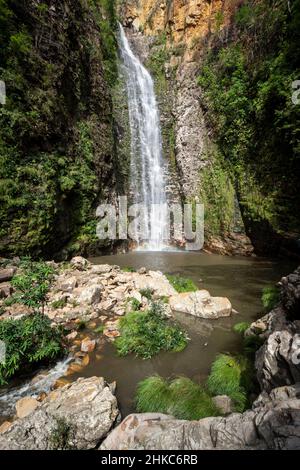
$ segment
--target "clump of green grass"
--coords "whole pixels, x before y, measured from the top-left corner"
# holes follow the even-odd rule
[[[269,286],[263,289],[262,300],[263,305],[266,311],[268,312],[275,308],[279,302],[280,300],[280,291],[278,287],[274,286]]]
[[[141,302],[137,301],[139,300],[135,298],[129,298],[128,301],[130,304],[133,312],[134,311],[139,311],[142,305]]]
[[[154,293],[153,289],[149,288],[144,288],[146,289],[142,289],[139,291],[142,297],[144,297],[150,301],[152,300],[153,294]]]
[[[178,419],[191,420],[198,420],[207,417],[220,415],[220,412],[214,404],[210,395],[200,386],[191,380],[185,377],[179,377],[171,381],[166,380],[158,376],[152,376],[139,383],[136,396],[136,408],[138,412],[159,412],[171,415]]]
[[[162,304],[158,303],[153,303],[148,311],[142,312],[132,312],[128,314],[120,320],[120,329],[121,337],[117,339],[114,343],[120,356],[125,356],[132,353],[144,359],[149,359],[162,351],[180,352],[187,346],[187,334],[175,323],[171,324],[169,320],[165,317]]]
[[[252,334],[248,336],[245,336],[245,333],[251,325],[251,324],[246,322],[242,322],[235,325],[233,329],[235,332],[241,334],[243,337],[243,352],[246,357],[249,357],[249,359],[254,360],[257,351],[262,345],[264,341],[265,340],[258,335]]]
[[[168,280],[178,293],[195,292],[198,290],[198,289],[194,282],[190,279],[181,277],[177,275],[167,275]]]
[[[103,325],[98,326],[95,330],[95,333],[99,334],[103,334],[104,330],[105,330],[105,326]]]
[[[251,384],[252,373],[250,363],[246,357],[234,357],[224,354],[220,354],[213,364],[207,382],[208,390],[214,395],[227,395],[232,399],[235,405],[236,411],[241,412],[245,410],[247,403],[247,391],[251,389],[252,383]]]
[[[235,324],[233,328],[234,332],[238,333],[242,335],[246,334],[245,333],[249,328],[251,324],[248,322],[241,322],[236,324]]]
[[[61,418],[56,418],[56,426],[51,432],[49,440],[52,450],[74,450],[74,447],[72,443],[74,439],[75,435],[75,430],[73,425],[67,423],[65,419]]]
[[[62,299],[52,302],[52,305],[51,303],[52,308],[57,309],[61,309],[65,307],[67,303],[67,299],[66,298],[62,298]]]
[[[132,273],[136,272],[136,269],[132,267],[126,267],[122,268],[122,271],[126,273]]]

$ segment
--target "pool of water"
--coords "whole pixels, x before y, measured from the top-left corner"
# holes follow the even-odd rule
[[[118,357],[113,344],[105,341],[102,348],[91,355],[89,365],[69,378],[73,381],[79,377],[102,376],[109,382],[117,381],[117,396],[123,417],[134,411],[134,398],[137,384],[147,376],[158,374],[166,378],[181,375],[188,376],[199,383],[204,381],[217,354],[223,352],[235,353],[241,350],[241,337],[232,330],[234,324],[243,321],[252,321],[262,314],[261,293],[264,287],[278,282],[281,277],[289,273],[297,266],[289,261],[249,258],[233,258],[201,253],[169,252],[133,252],[123,255],[115,255],[95,258],[90,261],[96,264],[111,264],[138,269],[142,267],[191,278],[199,288],[207,289],[214,296],[227,296],[231,301],[234,309],[238,312],[230,318],[210,321],[200,319],[187,315],[177,314],[177,319],[188,332],[190,341],[186,349],[180,353],[163,353],[147,361],[130,356],[123,358]],[[57,365],[44,380],[42,376],[37,382],[18,385],[14,388],[0,390],[0,422],[13,414],[16,401],[24,395],[37,395],[44,390],[48,391],[58,377],[56,370],[60,371],[61,365]],[[91,329],[82,333],[82,338],[86,335],[100,337]]]
[[[226,352],[233,353],[241,350],[241,337],[232,331],[233,325],[238,322],[255,320],[262,312],[261,293],[263,287],[277,282],[281,276],[288,274],[295,267],[291,262],[275,261],[252,258],[233,258],[201,253],[169,252],[134,252],[122,255],[115,255],[95,258],[90,261],[96,264],[115,264],[123,267],[132,267],[138,269],[142,267],[191,278],[199,288],[207,289],[214,296],[225,296],[229,298],[238,314],[234,314],[231,318],[211,321],[199,319],[186,315],[176,315],[187,331],[191,340],[187,348],[182,353],[163,353],[150,360],[144,361],[131,356],[123,358],[117,357],[113,344],[106,344],[98,357],[92,355],[90,364],[79,374],[87,377],[92,375],[103,376],[109,381],[117,381],[117,395],[123,417],[134,410],[134,397],[137,383],[149,375],[158,374],[166,378],[178,375],[185,375],[199,382],[204,382],[209,372],[211,364],[219,352]]]

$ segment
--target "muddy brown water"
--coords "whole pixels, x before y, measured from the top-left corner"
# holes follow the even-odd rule
[[[207,289],[213,296],[225,296],[230,299],[234,307],[239,313],[234,315],[229,319],[206,321],[186,315],[177,315],[177,320],[181,322],[187,331],[191,340],[187,348],[182,353],[162,353],[151,360],[143,360],[130,356],[123,358],[117,357],[114,345],[106,343],[97,360],[96,354],[91,357],[91,363],[78,375],[87,377],[95,375],[104,377],[109,381],[117,381],[117,396],[123,417],[134,411],[134,399],[137,383],[146,377],[154,374],[158,374],[166,378],[181,375],[185,375],[199,382],[204,382],[209,372],[212,363],[218,353],[223,352],[235,353],[241,350],[241,338],[231,329],[237,322],[254,320],[262,313],[261,294],[263,287],[276,283],[282,276],[288,274],[296,266],[291,262],[266,260],[251,258],[234,258],[198,253],[172,252],[135,252],[122,255],[116,255],[94,258],[90,261],[96,264],[111,264],[138,269],[144,266],[148,269],[159,270],[164,273],[175,274],[191,278],[199,288]]]

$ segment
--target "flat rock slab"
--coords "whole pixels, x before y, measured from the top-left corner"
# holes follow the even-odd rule
[[[198,317],[206,319],[217,319],[223,317],[229,317],[232,313],[232,305],[228,298],[215,297],[211,297],[208,291],[204,290],[200,290],[196,292],[185,293],[174,295],[170,298],[170,306],[173,311],[189,314]]]
[[[263,393],[253,405],[253,409],[241,414],[237,413],[232,414],[227,417],[217,417],[207,418],[197,421],[185,421],[177,420],[170,416],[159,414],[134,414],[129,416],[116,428],[112,432],[101,445],[100,450],[208,450],[251,450],[274,449],[293,450],[300,449],[300,385],[280,388],[272,391],[270,395]]]
[[[16,272],[16,268],[9,268],[5,269],[0,269],[0,283],[7,282],[11,280],[15,274]]]
[[[40,406],[28,416],[13,423],[7,431],[0,435],[0,450],[50,450],[56,448],[53,437],[58,431],[60,422],[66,423],[68,430],[68,447],[76,449],[95,449],[107,435],[115,423],[119,415],[117,400],[110,387],[103,378],[92,377],[87,379],[80,379],[72,385],[68,385],[53,392],[44,400]]]

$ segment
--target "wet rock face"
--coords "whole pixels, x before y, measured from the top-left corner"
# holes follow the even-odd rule
[[[59,446],[61,440],[59,434],[62,424],[67,433],[66,447],[77,449],[95,449],[107,435],[117,420],[119,412],[116,398],[112,392],[113,388],[108,385],[103,378],[80,379],[72,385],[68,385],[53,392],[28,416],[13,423],[8,430],[0,435],[0,450],[50,450]]]
[[[300,277],[300,269],[298,268],[290,275],[281,279],[281,302],[276,308],[259,320],[251,325],[245,335],[257,335],[266,341],[256,354],[256,363],[257,377],[262,390],[269,392],[273,389],[285,385],[289,385],[300,382],[300,323],[298,319],[299,315]]]
[[[289,385],[300,381],[300,334],[294,334],[288,331],[276,331],[270,335],[263,347],[257,353],[256,361],[257,377],[262,390],[265,390],[269,392],[275,387],[282,385]]]
[[[254,449],[258,450],[267,449],[300,449],[300,399],[299,386],[275,389],[270,395],[264,394],[259,397],[258,401],[254,404],[253,409],[242,414],[233,414],[225,418],[206,418],[196,422],[180,421],[169,416],[158,414],[129,415],[120,426],[115,429],[101,445],[101,450],[123,450],[127,449],[138,450],[205,450]]]
[[[294,319],[300,319],[300,266],[298,269],[288,276],[281,279],[281,294],[282,302],[290,317]]]

